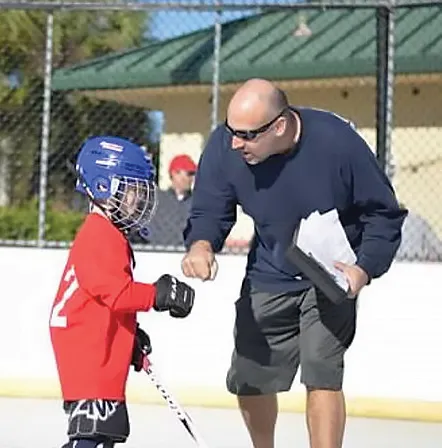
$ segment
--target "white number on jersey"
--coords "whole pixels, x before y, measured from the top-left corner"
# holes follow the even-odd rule
[[[56,327],[63,328],[67,327],[67,317],[61,315],[61,314],[66,303],[72,296],[78,288],[79,286],[75,273],[74,267],[72,265],[68,271],[67,271],[63,280],[67,283],[67,285],[61,299],[53,308],[50,319],[50,327]]]

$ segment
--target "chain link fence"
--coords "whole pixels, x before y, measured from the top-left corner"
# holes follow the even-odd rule
[[[123,136],[143,145],[154,159],[163,196],[171,194],[172,183],[169,168],[174,157],[185,154],[197,163],[207,137],[213,127],[224,118],[229,99],[240,82],[255,75],[272,79],[285,89],[292,104],[331,110],[353,121],[378,156],[378,160],[389,175],[401,201],[410,211],[398,260],[442,261],[442,102],[438,100],[442,92],[442,5],[440,1],[302,1],[289,0],[243,1],[187,1],[103,2],[33,1],[0,1],[0,244],[48,247],[69,245],[87,210],[87,203],[74,190],[73,162],[83,141],[91,135],[108,134]],[[190,202],[177,200],[175,205],[158,213],[159,222],[149,244],[133,239],[136,249],[181,251],[180,234]],[[253,222],[238,209],[238,221],[226,243],[225,251],[244,252],[253,233]]]

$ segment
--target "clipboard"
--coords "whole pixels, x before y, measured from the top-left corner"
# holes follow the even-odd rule
[[[294,264],[317,288],[321,290],[326,297],[335,304],[338,305],[348,299],[347,292],[340,287],[334,280],[332,276],[314,258],[308,255],[293,243],[287,250],[286,255],[290,262]]]

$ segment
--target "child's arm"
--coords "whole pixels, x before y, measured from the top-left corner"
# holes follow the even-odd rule
[[[192,309],[194,300],[194,290],[186,284],[169,275],[164,275],[152,284],[134,281],[130,265],[131,261],[123,247],[99,246],[91,249],[89,257],[83,258],[81,264],[74,267],[79,285],[97,300],[103,303],[115,312],[130,313],[149,310],[153,307],[157,311],[169,311],[172,317],[186,317]]]

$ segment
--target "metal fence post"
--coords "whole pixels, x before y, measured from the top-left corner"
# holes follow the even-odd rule
[[[216,12],[215,22],[214,27],[214,43],[213,66],[212,89],[212,101],[211,130],[213,131],[216,127],[218,123],[219,95],[219,82],[220,60],[221,38],[222,30],[222,26],[221,22],[222,16],[221,2],[220,0],[216,2],[219,8]]]
[[[391,152],[391,142],[393,122],[393,102],[394,80],[394,2],[391,2],[390,7],[378,7],[376,11],[377,39],[376,109],[376,128],[377,132],[376,141],[376,153],[378,161],[382,169],[390,176],[392,167]]]
[[[45,56],[44,79],[43,110],[41,141],[40,164],[39,199],[38,224],[38,246],[41,247],[45,245],[45,234],[47,195],[48,167],[49,140],[50,126],[51,89],[52,71],[53,32],[53,12],[49,11],[47,16],[46,27],[46,41]]]

